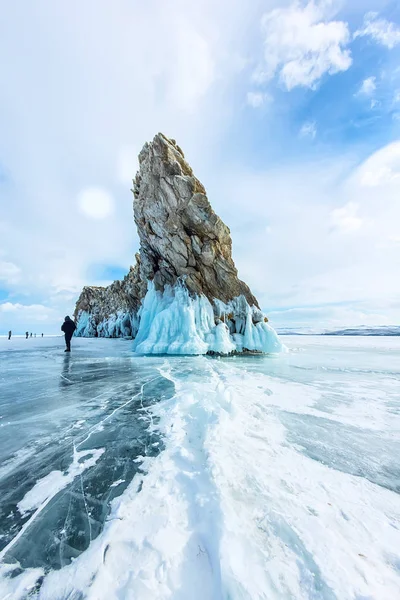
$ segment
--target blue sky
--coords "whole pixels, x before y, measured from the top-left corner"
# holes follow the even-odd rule
[[[210,202],[232,230],[234,256],[241,278],[248,282],[276,326],[334,327],[399,323],[400,307],[400,9],[399,2],[376,0],[255,1],[201,0],[197,2],[149,0],[145,5],[134,0],[52,2],[25,2],[21,20],[21,4],[6,3],[0,24],[0,330],[56,332],[64,315],[71,312],[82,285],[104,285],[126,273],[139,246],[132,215],[131,180],[137,168],[136,156],[144,143],[160,131],[177,140],[208,192]]]

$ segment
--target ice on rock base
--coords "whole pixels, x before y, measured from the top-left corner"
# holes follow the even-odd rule
[[[227,305],[218,300],[215,307],[219,318],[215,318],[213,308],[209,300],[203,295],[191,297],[185,286],[180,282],[173,287],[167,286],[163,292],[156,291],[153,281],[148,283],[148,289],[138,316],[140,320],[139,330],[134,341],[134,350],[140,354],[156,354],[197,355],[209,353],[228,355],[236,352],[251,351],[267,353],[276,353],[282,351],[282,346],[275,331],[263,320],[254,323],[255,312],[260,313],[258,309],[250,307],[244,297],[236,298]]]
[[[119,311],[108,316],[97,324],[93,315],[86,311],[80,311],[75,334],[78,337],[108,337],[112,338],[121,337],[132,337],[138,331],[138,324],[135,314]]]

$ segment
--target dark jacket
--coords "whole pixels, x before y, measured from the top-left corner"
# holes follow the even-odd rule
[[[61,327],[61,330],[67,335],[73,336],[72,335],[76,328],[76,326],[74,322],[70,319],[66,319]]]

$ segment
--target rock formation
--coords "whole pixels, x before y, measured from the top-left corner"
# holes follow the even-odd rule
[[[84,287],[77,302],[74,315],[78,325],[78,335],[90,337],[107,337],[134,336],[137,331],[137,313],[140,307],[140,292],[141,288],[138,277],[139,273],[138,267],[140,259],[138,253],[136,257],[137,261],[135,268],[131,266],[129,272],[122,281],[116,281],[107,287],[93,286]]]
[[[159,133],[151,143],[146,143],[139,155],[140,168],[133,183],[134,217],[140,240],[140,248],[135,265],[121,282],[115,282],[107,288],[85,286],[78,300],[75,312],[78,335],[115,337],[130,336],[140,338],[142,346],[152,351],[160,347],[170,352],[176,347],[170,340],[179,333],[170,331],[170,325],[165,312],[175,301],[177,288],[182,306],[190,307],[193,313],[195,335],[200,334],[202,350],[215,351],[215,347],[241,351],[245,347],[250,350],[265,350],[265,345],[254,340],[243,346],[244,340],[235,339],[236,334],[243,336],[247,320],[248,333],[263,338],[275,335],[261,311],[257,301],[246,284],[237,278],[237,270],[231,257],[232,243],[229,229],[215,213],[208,200],[204,187],[196,177],[176,142]],[[156,318],[158,335],[164,337],[166,327],[169,332],[164,344],[143,345],[144,340],[155,337],[153,322]],[[223,346],[215,344],[215,335],[221,337],[223,328],[227,337]],[[222,324],[219,333],[212,329]],[[208,324],[200,322],[204,316]],[[188,342],[186,349],[193,346]]]

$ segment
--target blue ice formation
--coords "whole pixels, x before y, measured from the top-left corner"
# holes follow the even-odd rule
[[[214,353],[227,355],[235,352],[254,351],[265,353],[279,353],[283,348],[274,329],[262,319],[255,323],[254,319],[262,313],[254,307],[250,307],[243,295],[226,304],[216,300],[215,308],[218,315],[217,319],[210,301],[203,295],[191,297],[184,285],[178,283],[173,288],[166,286],[164,292],[156,291],[153,282],[148,282],[148,290],[138,313],[140,321],[139,328],[134,341],[134,350],[140,354],[157,354],[196,355]]]
[[[80,311],[75,334],[78,337],[108,337],[112,338],[119,337],[130,337],[137,332],[138,326],[137,316],[132,312],[117,311],[117,313],[111,314],[108,318],[104,319],[97,325],[92,314],[86,311]]]
[[[84,310],[80,313],[77,325],[76,335],[80,337],[134,337],[134,350],[139,354],[155,354],[200,355],[210,353],[227,355],[232,353],[246,351],[268,353],[277,353],[282,351],[283,347],[275,331],[264,319],[264,315],[255,307],[250,307],[243,295],[225,304],[219,300],[214,300],[214,308],[205,295],[190,296],[186,287],[179,281],[174,287],[166,286],[164,292],[156,291],[153,281],[149,281],[147,293],[137,314],[121,311],[106,318],[97,325],[92,315]]]

